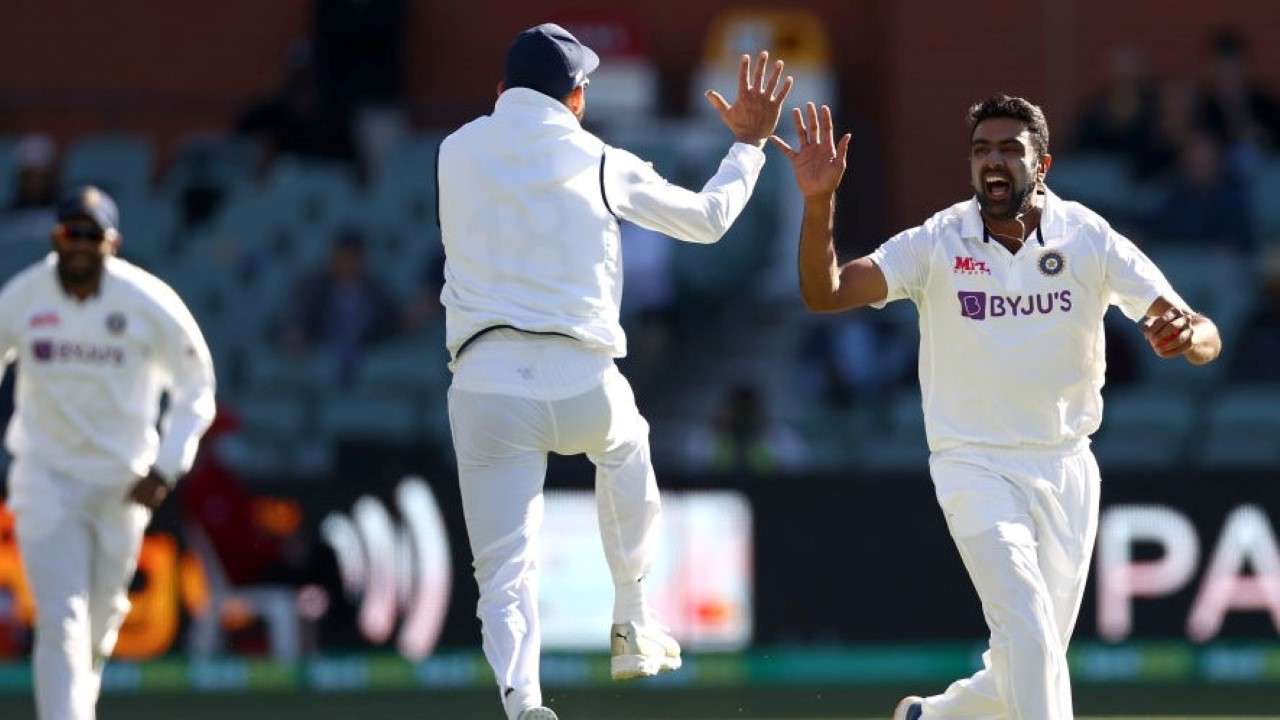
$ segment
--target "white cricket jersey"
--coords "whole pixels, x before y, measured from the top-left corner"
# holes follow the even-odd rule
[[[1110,304],[1118,305],[1129,318],[1138,321],[1160,295],[1185,308],[1159,269],[1129,240],[1113,230],[1101,217],[1078,203],[1065,201],[1047,192],[1039,232],[1033,232],[1015,255],[986,235],[976,198],[936,213],[922,225],[897,234],[869,256],[885,275],[889,291],[884,303],[908,297],[918,307],[920,334],[919,372],[929,449],[935,452],[964,445],[1065,447],[1084,440],[1100,427],[1105,364],[1103,316]]]
[[[7,448],[14,457],[32,459],[80,480],[108,484],[127,484],[154,469],[171,482],[191,467],[199,439],[215,415],[214,374],[210,353],[193,317],[175,292],[159,279],[120,258],[107,257],[99,293],[81,302],[64,291],[56,274],[57,255],[53,254],[14,277],[0,291],[0,355],[5,363],[19,361],[14,414],[6,435]],[[157,433],[161,394],[168,392],[168,409]]]
[[[727,231],[747,203],[764,163],[764,152],[752,145],[735,143],[700,193],[670,184],[634,154],[610,147],[582,128],[574,114],[559,101],[527,88],[513,88],[500,95],[493,113],[470,122],[443,140],[438,161],[439,215],[446,258],[442,302],[446,309],[447,344],[456,366],[458,348],[484,329],[505,324],[525,331],[562,333],[618,358],[626,354],[626,341],[619,319],[622,285],[620,218],[688,242],[714,243]]]

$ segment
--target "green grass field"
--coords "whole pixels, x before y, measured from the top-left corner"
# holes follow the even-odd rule
[[[684,690],[664,689],[580,689],[547,691],[547,702],[566,720],[824,720],[887,719],[894,703],[907,688],[754,689]],[[176,696],[107,696],[100,705],[99,720],[373,720],[502,720],[495,693],[469,690],[440,692],[396,692],[348,694],[268,694],[246,695],[191,694]],[[1263,685],[1239,686],[1119,686],[1089,686],[1076,691],[1078,720],[1124,720],[1185,718],[1231,720],[1265,717],[1280,718],[1280,688]],[[7,720],[34,720],[34,710],[29,698],[0,697],[0,718]]]

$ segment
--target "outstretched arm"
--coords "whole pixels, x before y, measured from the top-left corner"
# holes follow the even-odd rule
[[[1216,359],[1221,352],[1222,342],[1216,325],[1208,316],[1183,310],[1162,295],[1153,302],[1141,324],[1144,335],[1158,356],[1166,359],[1181,356],[1194,365],[1204,365]]]
[[[731,105],[717,91],[709,90],[706,96],[736,140],[721,163],[717,172],[698,193],[667,182],[648,164],[628,152],[609,149],[602,160],[601,176],[606,200],[617,217],[682,240],[700,243],[714,243],[722,237],[743,210],[753,191],[765,159],[761,147],[776,127],[785,100],[793,83],[792,77],[782,78],[783,63],[777,60],[767,80],[768,52],[761,52],[757,69],[752,70],[750,56],[742,56],[739,74],[738,98]]]
[[[852,135],[846,134],[835,142],[831,109],[825,105],[819,111],[812,102],[807,104],[808,124],[799,108],[792,110],[799,144],[794,149],[775,134],[770,139],[787,157],[791,163],[798,187],[804,197],[804,211],[799,244],[799,268],[801,293],[807,307],[814,312],[835,312],[853,309],[887,299],[888,287],[884,274],[870,258],[862,257],[840,266],[835,248],[833,234],[836,191],[847,167],[847,154]]]

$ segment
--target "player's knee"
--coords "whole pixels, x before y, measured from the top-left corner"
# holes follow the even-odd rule
[[[90,607],[90,619],[95,627],[102,627],[110,625],[114,619],[121,618],[128,613],[131,607],[127,592],[117,588],[116,591],[108,594],[92,603]]]
[[[636,463],[649,463],[649,439],[647,423],[642,419],[643,426],[621,438],[614,440],[610,447],[598,460],[598,464],[608,468],[617,469]]]
[[[1049,656],[1059,651],[1058,632],[1043,598],[1029,588],[1020,588],[1012,592],[992,609],[997,621],[997,632],[1005,636],[1013,652],[1026,655]]]
[[[1051,638],[1030,628],[1024,628],[1022,632],[1011,633],[1008,640],[1012,662],[1015,666],[1026,667],[1030,665],[1045,666],[1055,662],[1056,652],[1056,643],[1051,642]]]
[[[650,431],[650,426],[646,419],[641,415],[637,414],[634,423],[634,429],[635,437],[642,440],[647,443]]]
[[[481,620],[482,625],[491,629],[498,628],[504,628],[508,632],[515,635],[525,635],[528,631],[528,623],[524,609],[510,598],[504,598],[501,603],[491,601],[486,603],[483,598],[477,607],[477,617]]]
[[[530,546],[529,539],[521,534],[515,534],[477,552],[473,564],[474,573],[482,595],[515,586],[525,577],[536,571],[536,554]]]
[[[479,598],[477,604],[477,617],[487,624],[492,623],[509,627],[516,631],[523,632],[526,621],[524,615],[524,604],[536,600],[532,587],[533,578],[529,572],[508,572],[504,570],[488,582],[479,583]]]
[[[1029,664],[1044,666],[1056,663],[1063,650],[1052,621],[1042,613],[1032,608],[1025,612],[1007,618],[1002,624],[1007,645],[1014,665],[1025,667]]]
[[[84,609],[77,609],[73,604],[63,604],[56,608],[40,608],[37,618],[36,629],[36,642],[48,648],[70,651],[80,647],[89,648],[91,643],[88,615]]]
[[[94,607],[90,617],[93,646],[98,653],[104,655],[109,655],[115,644],[118,634],[119,627],[130,610],[131,606],[127,593],[120,591],[107,600]]]

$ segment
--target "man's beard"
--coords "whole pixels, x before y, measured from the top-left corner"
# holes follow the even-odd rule
[[[96,256],[87,265],[84,269],[73,269],[65,256],[60,253],[57,265],[57,273],[62,284],[68,286],[80,286],[96,282],[102,274],[104,263],[103,258]]]
[[[981,209],[986,216],[999,220],[1013,220],[1028,210],[1032,193],[1034,189],[1034,184],[1028,183],[1021,187],[1015,187],[1010,181],[1010,197],[1006,200],[999,203],[994,202],[988,198],[984,190],[980,188],[976,193]]]

